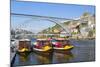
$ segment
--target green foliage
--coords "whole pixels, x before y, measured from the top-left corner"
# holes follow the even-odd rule
[[[71,21],[67,21],[67,22],[62,23],[65,25],[69,25]]]
[[[73,32],[70,34],[74,35],[79,33],[78,32]]]
[[[83,15],[84,17],[90,15],[90,13],[86,12],[85,11]]]

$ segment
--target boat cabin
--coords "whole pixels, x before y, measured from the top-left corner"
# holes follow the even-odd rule
[[[46,46],[50,46],[51,48],[52,44],[50,41],[51,40],[41,39],[37,39],[37,40],[34,44],[34,48],[36,48],[40,49]]]
[[[18,51],[22,52],[26,51],[30,51],[31,43],[32,42],[28,39],[21,39],[20,41],[19,39]]]
[[[52,42],[52,43],[54,47],[63,47],[67,45],[67,46],[72,44],[69,42],[70,41],[63,38],[58,38],[56,39]]]

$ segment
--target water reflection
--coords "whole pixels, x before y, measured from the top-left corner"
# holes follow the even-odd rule
[[[72,53],[72,52],[63,53],[54,51],[55,52],[47,54],[43,53],[32,53],[34,52],[30,53],[23,53],[17,54],[17,56],[16,60],[18,60],[17,64],[15,65],[19,65],[17,66],[21,65],[24,66],[22,65],[27,65],[31,64],[29,65],[33,64],[37,65],[35,64],[45,64],[58,63],[63,63],[68,62],[74,57]]]
[[[28,65],[32,62],[31,61],[30,53],[17,53],[16,56],[15,60],[16,60],[13,65],[16,66],[21,66]]]
[[[14,66],[18,66],[31,65],[44,64],[48,64],[52,63],[52,53],[47,54],[43,53],[38,53],[33,52],[29,53],[19,53],[17,54],[15,59]]]
[[[19,57],[20,62],[27,62],[25,61],[29,60],[28,55],[30,53],[21,53],[20,52]]]
[[[63,63],[68,62],[74,57],[72,53],[73,52],[64,53],[58,52],[54,52],[53,55],[53,63]]]
[[[36,53],[34,54],[37,60],[37,63],[40,64],[48,64],[52,63],[52,54],[51,53],[49,54],[42,54]]]

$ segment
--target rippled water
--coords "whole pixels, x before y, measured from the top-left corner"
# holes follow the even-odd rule
[[[32,65],[43,64],[50,64],[63,63],[67,63],[78,62],[93,61],[95,60],[95,40],[71,40],[71,41],[75,47],[75,48],[70,51],[72,52],[66,53],[62,53],[54,52],[49,55],[43,55],[36,53],[32,52],[28,54],[23,54],[25,53],[18,55],[20,54],[16,54],[15,60],[13,65],[16,66]]]

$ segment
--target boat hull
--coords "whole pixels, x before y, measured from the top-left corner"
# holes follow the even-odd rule
[[[33,52],[43,55],[47,55],[51,54],[53,50],[51,49],[50,49],[46,51],[40,51],[33,48]]]
[[[31,49],[23,50],[24,49],[20,50],[17,50],[17,53],[26,53],[31,52]]]
[[[75,47],[70,47],[72,48],[64,49],[59,49],[53,48],[54,50],[54,52],[64,53],[68,53]]]

